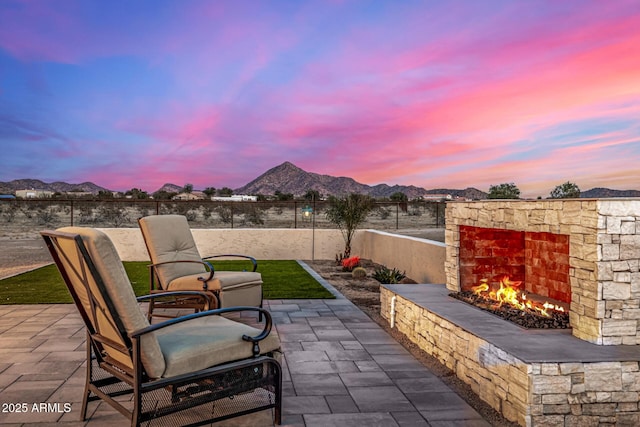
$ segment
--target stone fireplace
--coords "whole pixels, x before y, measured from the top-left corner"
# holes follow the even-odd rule
[[[570,306],[570,323],[574,337],[602,345],[640,345],[640,200],[622,199],[590,200],[559,200],[511,201],[501,200],[449,203],[446,215],[446,254],[445,269],[448,289],[455,292],[474,286],[482,279],[492,279],[499,275],[506,275],[523,282],[527,292],[566,303]]]
[[[640,426],[640,199],[608,199],[604,200],[562,200],[449,202],[446,209],[446,287],[439,283],[412,285],[382,285],[380,290],[381,314],[397,330],[449,369],[483,400],[507,419],[526,427],[569,426]],[[491,279],[508,274],[514,279],[522,280],[527,292],[561,301],[569,306],[571,329],[527,329],[450,296],[483,279]]]

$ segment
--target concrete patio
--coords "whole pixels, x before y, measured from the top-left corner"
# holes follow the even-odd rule
[[[323,284],[339,297],[334,300],[272,300],[265,303],[271,312],[284,350],[283,367],[283,426],[490,426],[477,412],[352,303],[323,280]],[[95,402],[89,405],[90,421],[78,421],[84,380],[85,339],[83,325],[74,305],[2,305],[0,311],[0,400],[3,405],[0,425],[81,425],[100,426],[125,425],[125,418],[105,403]],[[218,425],[239,426],[273,425],[270,412],[263,412],[223,422]],[[26,403],[27,413],[10,412],[8,405]],[[58,403],[47,411],[37,412],[40,403]],[[70,411],[65,412],[65,404],[70,404]]]

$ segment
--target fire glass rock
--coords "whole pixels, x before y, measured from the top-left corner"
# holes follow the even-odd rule
[[[448,295],[464,302],[491,313],[527,329],[564,329],[569,328],[569,314],[560,312],[552,312],[550,317],[545,317],[529,311],[522,310],[506,304],[500,304],[493,300],[488,299],[478,295],[471,291],[464,291],[456,293],[451,293]]]

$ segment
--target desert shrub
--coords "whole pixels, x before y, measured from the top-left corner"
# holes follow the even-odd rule
[[[89,204],[82,204],[78,206],[79,214],[79,223],[82,224],[89,224],[94,222],[95,220],[92,206]]]
[[[204,220],[208,220],[212,215],[213,213],[213,209],[208,205],[204,206],[201,206],[201,213],[203,217]]]
[[[231,223],[233,215],[233,211],[231,207],[221,205],[217,207],[216,206],[215,210],[222,222],[226,224]]]
[[[150,208],[146,205],[140,205],[136,207],[136,208],[139,217],[144,217],[152,215],[152,212]]]
[[[2,212],[2,217],[4,218],[5,222],[12,222],[15,218],[17,212],[16,205],[7,203],[4,204],[4,205],[0,207],[0,212]]]
[[[186,217],[188,221],[195,221],[197,218],[197,211],[200,207],[193,204],[195,203],[185,202],[179,202],[172,205],[173,213],[184,216]]]
[[[360,257],[356,256],[352,256],[352,257],[342,259],[340,262],[343,271],[351,272],[355,268],[359,266],[360,264]]]
[[[243,215],[242,224],[245,225],[251,224],[256,225],[263,225],[265,221],[264,220],[265,215],[262,209],[258,207],[253,205],[248,206],[244,205],[246,206],[242,206],[242,213]]]
[[[367,278],[367,270],[362,267],[355,267],[352,271],[352,277],[355,279],[364,279],[366,276]]]
[[[184,215],[187,219],[187,221],[191,222],[196,220],[197,218],[197,211],[191,209],[184,213]]]
[[[23,214],[25,218],[30,219],[32,219],[34,215],[35,207],[35,203],[23,202],[18,205],[18,210]]]
[[[56,215],[53,208],[46,209],[42,209],[42,208],[37,211],[37,217],[38,223],[39,225],[50,226],[54,221],[56,217]]]
[[[170,203],[162,203],[159,208],[159,212],[161,215],[165,215],[174,213],[174,204]]]
[[[125,208],[114,203],[107,203],[99,206],[97,210],[97,215],[108,224],[116,228],[122,227],[124,225],[130,222],[130,218]]]
[[[383,220],[387,219],[391,214],[390,213],[388,209],[384,207],[381,207],[377,209],[377,213],[379,217]]]
[[[405,272],[401,272],[395,268],[391,269],[385,266],[376,267],[372,276],[374,279],[383,284],[395,284],[399,282],[406,277]]]

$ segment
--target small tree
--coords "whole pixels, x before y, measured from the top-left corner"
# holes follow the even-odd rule
[[[113,199],[114,197],[112,192],[110,191],[103,190],[99,190],[97,194],[97,198],[100,199]]]
[[[568,181],[564,183],[555,187],[553,191],[550,194],[550,198],[556,199],[569,198],[579,198],[581,192],[578,186],[574,183]]]
[[[351,243],[356,230],[365,220],[370,211],[374,208],[373,200],[370,196],[353,193],[345,197],[339,198],[332,196],[329,199],[329,206],[325,213],[327,220],[336,225],[342,232],[345,242],[345,249],[343,255],[344,258],[348,258],[351,253]]]
[[[305,200],[310,201],[316,200],[317,201],[321,199],[321,195],[318,190],[308,189],[303,197]]]
[[[292,200],[294,199],[294,195],[291,193],[283,193],[279,190],[276,190],[274,194],[275,195],[277,200],[280,201],[287,201]]]
[[[490,185],[487,197],[489,199],[519,199],[520,195],[520,191],[517,186],[513,183],[504,183],[497,185]]]
[[[136,199],[146,199],[149,197],[147,192],[137,188],[132,188],[132,189],[125,192],[125,196],[131,196],[131,198]]]
[[[204,194],[211,198],[212,197],[216,194],[216,189],[213,187],[206,187],[203,191]]]
[[[408,201],[408,197],[405,193],[401,192],[395,192],[389,196],[390,200],[396,202],[406,202]]]
[[[184,185],[181,192],[189,194],[193,192],[193,184],[188,183]]]
[[[173,192],[169,192],[165,190],[158,190],[152,194],[152,197],[156,200],[171,200],[177,193]]]
[[[233,191],[231,188],[227,187],[220,188],[222,189],[217,190],[218,195],[222,197],[229,197],[233,195]]]

